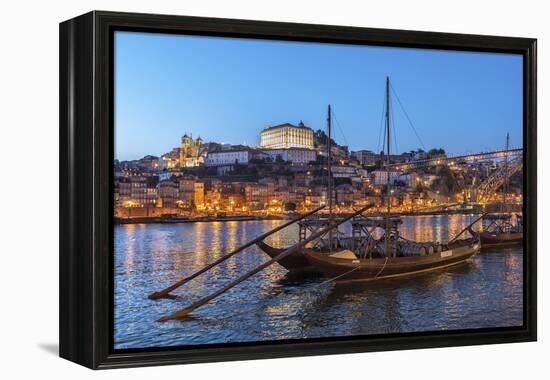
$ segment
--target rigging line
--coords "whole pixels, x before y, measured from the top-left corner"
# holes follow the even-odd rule
[[[384,115],[385,107],[385,100],[386,96],[384,92],[382,107],[381,106],[382,112],[380,122],[379,132],[377,149],[376,151],[377,155],[380,151],[380,143],[382,132],[383,129],[384,131],[384,136],[385,134],[385,128],[383,128]]]
[[[378,278],[378,277],[386,267],[388,260],[389,256],[387,255],[387,251],[386,254],[386,258],[383,266],[380,270],[374,277],[374,279]]]
[[[413,124],[411,119],[409,116],[400,100],[400,99],[396,92],[391,83],[390,82],[390,87],[398,102],[406,117],[421,145],[426,152],[426,148],[416,129]]]
[[[336,122],[336,124],[338,127],[341,133],[345,143],[349,148],[349,144],[348,142],[341,126],[337,118],[337,116],[334,111],[334,109],[332,109],[332,113],[333,117]]]
[[[331,278],[313,286],[312,289],[315,290],[326,284],[337,280],[362,268],[360,264],[348,271],[336,276],[336,277]],[[385,269],[388,262],[389,257],[387,255],[384,263],[382,267],[379,271],[372,279],[376,279],[383,271]]]
[[[390,106],[391,119],[390,126],[391,127],[393,131],[394,143],[395,148],[394,151],[397,156],[398,153],[398,149],[396,135],[397,135],[396,130],[396,121],[394,116],[393,107]]]
[[[355,267],[354,267],[350,270],[343,273],[332,278],[326,280],[318,284],[316,284],[312,287],[313,291],[324,285],[331,282],[335,281],[356,271],[362,268],[360,264]],[[372,279],[376,279],[383,271],[386,267],[388,262],[389,257],[387,255],[384,263],[382,267],[378,272]]]

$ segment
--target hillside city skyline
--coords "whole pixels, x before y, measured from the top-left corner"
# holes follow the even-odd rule
[[[259,130],[257,141],[253,144],[251,144],[246,141],[239,142],[213,141],[205,141],[200,134],[196,135],[190,132],[184,131],[179,139],[174,142],[172,148],[163,152],[151,152],[139,157],[128,157],[125,159],[121,159],[115,156],[115,160],[120,161],[132,161],[139,160],[147,156],[161,157],[168,154],[174,149],[179,149],[181,142],[181,137],[187,135],[192,138],[203,140],[205,143],[218,144],[225,146],[227,150],[233,147],[240,147],[244,146],[256,149],[261,149],[260,132]],[[472,151],[455,153],[447,149],[444,145],[432,146],[420,146],[411,149],[400,151],[394,151],[393,144],[391,147],[391,154],[402,154],[416,151],[420,152],[424,151],[428,151],[432,149],[442,149],[450,156],[461,154],[478,153]],[[371,151],[376,154],[384,153],[384,148],[381,146],[383,142],[383,136],[380,136],[380,144],[375,149],[361,148],[353,150],[349,149],[350,153],[362,151]],[[302,123],[315,132],[322,132],[326,134],[326,130],[312,128],[308,126],[301,120],[297,123],[288,122],[279,124],[280,125],[288,124],[295,125]],[[501,150],[504,146],[504,143],[499,145],[500,141],[497,141],[495,146],[483,151]],[[343,143],[333,135],[332,138],[335,143],[339,146],[349,148],[349,146]],[[522,144],[514,144],[510,147],[521,147]],[[268,129],[279,125],[273,125],[263,129]],[[505,135],[501,141],[504,142]]]

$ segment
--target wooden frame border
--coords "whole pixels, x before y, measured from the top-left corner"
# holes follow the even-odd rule
[[[536,171],[536,39],[392,30],[240,20],[94,11],[60,24],[60,356],[90,368],[106,368],[251,359],[468,345],[536,341],[537,316],[536,285],[536,249],[537,189]],[[179,348],[117,352],[112,349],[112,219],[113,99],[112,92],[113,54],[112,38],[114,30],[119,30],[235,37],[442,49],[451,50],[521,53],[524,60],[524,126],[524,195],[525,235],[524,276],[524,326],[520,328],[491,329],[403,334],[349,338],[240,344],[200,348]]]

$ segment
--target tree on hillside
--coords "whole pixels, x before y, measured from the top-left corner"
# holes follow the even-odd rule
[[[430,157],[435,157],[443,155],[446,153],[444,149],[440,148],[434,148],[429,150],[428,155]]]
[[[456,193],[460,190],[458,186],[457,182],[451,170],[447,166],[443,166],[439,168],[438,173],[441,176],[438,182],[438,186],[445,195],[452,195]]]
[[[320,130],[315,131],[314,134],[314,146],[316,147],[320,145],[327,145],[328,141],[328,137],[324,131],[319,129]],[[338,146],[338,145],[332,137],[331,139],[331,145],[334,146]]]

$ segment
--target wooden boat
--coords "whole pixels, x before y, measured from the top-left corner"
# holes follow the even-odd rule
[[[472,237],[459,240],[454,240],[446,244],[413,242],[400,237],[390,244],[394,249],[388,255],[385,250],[386,242],[385,236],[371,244],[371,248],[358,255],[358,251],[346,250],[337,251],[331,254],[321,253],[312,249],[304,250],[304,256],[320,272],[338,282],[359,281],[368,281],[400,277],[417,274],[448,267],[462,263],[480,251],[481,245],[479,235],[470,229]]]
[[[523,232],[514,232],[498,233],[498,234],[490,232],[480,232],[481,241],[484,247],[507,246],[521,244],[523,241]]]
[[[315,268],[319,269],[325,276],[333,278],[336,282],[365,281],[402,277],[445,268],[462,263],[477,253],[481,246],[478,239],[470,238],[462,241],[458,241],[451,245],[447,246],[442,251],[423,256],[397,257],[391,258],[360,259],[355,256],[339,257],[341,255],[323,255],[313,251],[304,251],[305,255]]]
[[[292,272],[303,271],[319,273],[329,277],[345,276],[342,281],[370,280],[409,275],[442,268],[461,263],[478,253],[481,247],[480,236],[469,228],[471,238],[453,240],[447,244],[442,244],[431,242],[415,242],[399,237],[395,239],[389,244],[395,253],[386,259],[385,248],[386,242],[385,235],[378,239],[374,239],[376,229],[384,229],[387,225],[385,220],[380,218],[371,219],[363,218],[357,218],[352,221],[353,237],[338,236],[333,239],[333,246],[329,247],[326,239],[317,245],[310,245],[279,261],[280,265]],[[284,248],[274,248],[261,241],[258,245],[272,258],[283,252]],[[396,226],[401,222],[399,217],[392,217],[389,233],[393,236],[398,236]],[[367,233],[356,233],[362,229]],[[354,272],[346,275],[353,268]]]
[[[522,220],[521,216],[517,216],[515,225],[512,224],[512,215],[508,214],[494,214],[490,215],[486,215],[483,219],[484,225],[484,231],[480,233],[480,237],[483,247],[492,247],[490,248],[506,247],[524,243],[523,242]]]

